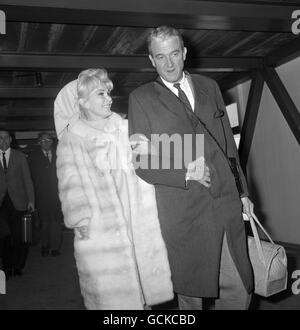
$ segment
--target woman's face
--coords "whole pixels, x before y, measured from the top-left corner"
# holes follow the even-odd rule
[[[112,99],[110,95],[110,92],[105,84],[99,82],[99,86],[89,94],[88,98],[85,101],[83,105],[87,111],[87,113],[89,120],[95,120],[104,119],[110,116],[112,113],[111,111]]]

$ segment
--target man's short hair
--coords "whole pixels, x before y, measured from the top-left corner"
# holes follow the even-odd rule
[[[38,140],[40,141],[44,135],[46,135],[52,140],[53,140],[53,136],[48,132],[42,132],[38,133]]]
[[[11,138],[12,135],[10,131],[5,129],[0,129],[0,132],[4,132],[7,133]]]
[[[159,38],[163,40],[168,38],[170,37],[174,37],[174,36],[179,38],[180,44],[183,50],[184,46],[184,42],[181,34],[180,31],[170,26],[159,26],[159,27],[151,29],[149,33],[147,38],[148,48],[149,54],[152,55],[151,50],[151,44],[153,39],[155,38]]]

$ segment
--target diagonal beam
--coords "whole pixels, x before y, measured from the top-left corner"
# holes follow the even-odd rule
[[[51,71],[78,71],[90,67],[104,67],[110,70],[130,72],[155,72],[147,56],[114,56],[92,55],[60,55],[38,54],[31,54],[25,53],[21,54],[13,53],[0,53],[0,70],[28,70]],[[255,57],[202,57],[198,58],[193,58],[189,60],[189,69],[194,72],[199,72],[222,71],[226,72],[237,71],[246,71],[254,69],[263,68],[263,58]]]
[[[288,92],[274,68],[266,68],[262,70],[263,76],[269,88],[281,111],[288,124],[294,135],[300,145],[300,114],[299,110],[295,105]]]
[[[5,12],[8,20],[14,21],[40,22],[73,24],[102,25],[133,26],[150,27],[165,24],[183,28],[213,29],[220,30],[265,31],[290,32],[292,23],[291,16],[293,11],[299,9],[297,6],[275,2],[238,2],[178,0],[126,0],[112,0],[108,1],[88,0],[64,0],[50,0],[43,2],[39,0],[2,0],[1,9]]]
[[[241,137],[239,147],[239,151],[241,166],[246,174],[246,167],[254,134],[254,132],[260,103],[263,90],[264,81],[262,75],[258,72],[256,72],[252,80],[249,93],[244,120],[241,133]]]

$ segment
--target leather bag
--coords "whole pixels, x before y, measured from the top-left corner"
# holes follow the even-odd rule
[[[284,290],[287,288],[287,258],[285,250],[282,246],[275,244],[269,235],[258,220],[254,214],[254,217],[249,219],[252,231],[254,236],[248,236],[248,247],[250,260],[254,271],[255,289],[255,293],[264,297],[268,297]],[[260,240],[257,230],[256,224],[260,227],[267,237],[269,241]]]

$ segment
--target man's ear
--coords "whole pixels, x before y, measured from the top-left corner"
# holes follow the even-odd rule
[[[156,66],[153,58],[150,53],[148,56],[151,62],[153,67],[155,68]]]
[[[185,46],[183,49],[183,59],[185,62],[187,52],[187,48]]]

